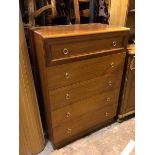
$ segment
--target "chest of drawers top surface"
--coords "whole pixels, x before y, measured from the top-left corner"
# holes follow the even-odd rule
[[[34,31],[38,34],[43,38],[45,39],[50,38],[67,37],[76,36],[87,35],[103,33],[118,32],[129,31],[129,28],[124,27],[120,27],[109,25],[97,23],[93,23],[95,24],[80,24],[61,26],[63,25],[57,26],[50,26],[36,27],[31,29]]]

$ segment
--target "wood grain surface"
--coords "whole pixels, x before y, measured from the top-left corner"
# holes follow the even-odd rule
[[[128,50],[129,48],[128,53],[126,58],[126,62],[125,65],[123,78],[122,83],[122,89],[121,89],[119,105],[118,112],[118,117],[122,119],[123,118],[134,113],[135,111],[135,49],[134,45],[129,45]]]
[[[60,108],[57,110],[51,112],[51,116],[53,127],[53,128],[60,125],[61,123],[65,123],[69,121],[75,121],[73,120],[87,113],[92,112],[92,113],[97,110],[101,108],[103,108],[107,105],[113,105],[113,104],[117,105],[118,101],[119,90],[117,89],[116,89],[112,91],[106,91],[106,92],[93,95],[91,97],[82,99],[83,100],[78,100],[78,102],[74,102],[73,104],[67,105],[62,108]]]
[[[107,120],[114,117],[116,113],[117,104],[112,105],[104,106],[104,108],[102,108],[95,110],[92,112],[86,113],[83,115],[79,117],[78,117],[72,121],[65,122],[64,125],[62,122],[61,125],[53,129],[53,133],[54,143],[59,143],[64,140],[69,138],[77,134],[81,134],[79,133],[81,132],[98,125]],[[68,129],[70,129],[70,132],[68,132]]]
[[[19,26],[19,33],[20,31],[19,38],[19,116],[20,120],[19,124],[20,134],[19,138],[20,140],[20,155],[27,155],[34,154],[38,153],[43,150],[45,141],[41,122],[37,99],[31,69],[27,48],[25,37],[22,20],[20,15]]]
[[[65,58],[69,58],[83,55],[96,53],[99,52],[103,52],[107,50],[111,50],[123,48],[124,44],[123,40],[124,38],[124,36],[117,36],[117,33],[116,36],[110,37],[111,38],[103,36],[105,35],[99,36],[86,36],[82,38],[74,37],[65,39],[61,39],[49,40],[45,46],[47,46],[47,59],[49,62],[52,61],[57,61]]]
[[[94,34],[108,33],[113,32],[121,32],[125,34],[127,34],[129,30],[129,28],[115,26],[103,24],[97,23],[94,23],[90,24],[80,24],[61,26],[62,25],[56,26],[49,26],[37,27],[30,29],[32,30],[43,38],[45,39],[50,38],[67,37],[76,36],[80,36]]]
[[[116,115],[118,100],[118,94],[119,94],[126,53],[129,30],[128,28],[110,26],[101,24],[81,24],[83,25],[59,26],[54,26],[38,28],[32,28],[31,30],[32,43],[34,46],[34,56],[37,61],[38,70],[41,81],[42,94],[44,99],[45,112],[47,120],[49,135],[55,149],[56,148],[80,137],[104,125],[113,119]],[[62,53],[65,48],[72,54],[65,57]],[[55,60],[58,61],[54,64],[53,64]],[[117,42],[115,46],[114,40]],[[67,121],[65,117],[69,118]],[[98,50],[102,50],[99,53]],[[108,105],[107,102],[111,102]]]
[[[59,88],[62,87],[78,82],[80,82],[95,78],[101,76],[105,76],[107,74],[114,75],[121,72],[123,67],[125,57],[125,53],[124,53],[120,52],[122,53],[110,55],[96,58],[92,59],[85,60],[81,61],[76,61],[72,63],[65,64],[57,66],[48,67],[46,68],[47,72],[48,88],[53,89]]]
[[[52,110],[63,107],[63,106],[74,103],[81,100],[88,98],[97,94],[105,92],[115,90],[113,89],[118,89],[119,91],[119,87],[121,82],[121,76],[116,78],[115,76],[110,77],[104,76],[106,77],[100,77],[87,81],[86,81],[82,83],[76,84],[66,87],[60,88],[50,92],[50,98],[51,108]],[[67,95],[69,95],[69,99],[67,99]],[[111,85],[109,84],[110,82],[111,84]]]

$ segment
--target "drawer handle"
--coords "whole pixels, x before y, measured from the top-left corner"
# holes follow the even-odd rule
[[[69,52],[67,48],[64,48],[63,51],[64,56],[65,55],[69,54]]]
[[[70,78],[69,72],[68,74],[66,71],[65,76],[65,78],[68,79]]]
[[[110,102],[111,98],[110,100],[110,97],[107,97],[106,101],[109,102]]]
[[[112,86],[112,81],[110,81],[108,82],[109,86]]]
[[[69,100],[70,98],[70,94],[67,93],[66,95],[66,99]]]
[[[111,66],[113,69],[114,65],[114,62],[111,62]]]
[[[117,43],[116,41],[113,41],[113,45],[114,47],[118,44]]]
[[[69,112],[68,113],[67,111],[66,116],[68,119],[71,115],[71,113]]]
[[[106,115],[107,118],[109,115],[109,113],[107,111],[105,115]]]
[[[71,134],[71,131],[73,131],[69,128],[67,128],[67,134]]]

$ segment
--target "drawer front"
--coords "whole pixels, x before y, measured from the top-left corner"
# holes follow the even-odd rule
[[[82,100],[71,105],[66,106],[63,108],[56,110],[51,113],[52,117],[52,127],[55,128],[57,126],[61,125],[61,123],[66,123],[68,121],[72,121],[81,116],[87,113],[92,112],[92,113],[97,110],[101,108],[103,108],[107,105],[111,105],[116,104],[118,103],[118,99],[119,91],[117,88],[116,90],[104,93],[98,94],[92,97]]]
[[[104,76],[93,79],[80,83],[57,89],[54,91],[50,91],[50,98],[51,110],[55,110],[62,107],[79,101],[93,96],[97,94],[103,93],[107,91],[111,91],[115,89],[119,89],[120,87],[121,79],[121,75],[116,75],[118,76]]]
[[[76,135],[81,132],[87,131],[90,128],[105,122],[106,121],[114,117],[116,114],[117,105],[115,104],[113,105],[109,105],[99,109],[93,112],[87,113],[77,118],[72,121],[68,121],[63,124],[63,123],[55,128],[53,128],[53,135],[54,143],[58,143],[66,139],[68,139],[75,135]]]
[[[49,67],[47,69],[47,73],[48,87],[51,89],[55,89],[57,88],[66,86],[74,83],[83,81],[98,77],[99,76],[103,76],[107,74],[121,74],[124,64],[125,57],[125,53],[118,53],[120,54],[115,54],[87,60],[79,61],[67,64]]]
[[[58,39],[49,40],[46,46],[47,48],[46,53],[47,51],[47,55],[46,58],[48,63],[51,63],[55,61],[59,61],[63,59],[68,58],[66,59],[77,57],[82,55],[86,55],[99,52],[103,52],[106,50],[111,50],[116,49],[123,48],[123,42],[124,38],[122,36],[110,37],[102,38],[104,37],[94,38],[90,36],[88,37],[90,38],[73,37],[71,40],[70,38]]]

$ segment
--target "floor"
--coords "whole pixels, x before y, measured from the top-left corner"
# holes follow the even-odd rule
[[[135,155],[134,143],[135,139],[135,119],[133,118],[128,120],[121,123],[114,123],[89,135],[74,142],[58,150],[53,150],[53,149],[49,141],[48,140],[45,149],[40,153],[37,155],[88,155],[86,154],[93,155]]]

